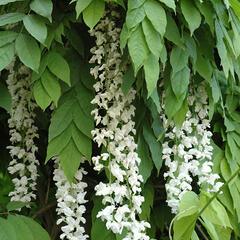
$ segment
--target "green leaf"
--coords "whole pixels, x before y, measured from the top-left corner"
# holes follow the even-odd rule
[[[16,32],[10,31],[1,31],[0,34],[0,47],[1,47],[9,43],[13,42],[16,38],[18,34]]]
[[[14,210],[21,209],[21,208],[26,206],[30,204],[29,202],[12,201],[8,203],[6,207],[8,211],[12,211]]]
[[[140,135],[139,134],[138,141],[138,145],[137,152],[141,160],[139,167],[139,170],[140,176],[141,174],[144,180],[144,184],[150,176],[152,171],[153,167],[152,159],[150,158],[148,150],[146,146],[147,146],[145,142],[143,137]]]
[[[0,71],[2,71],[6,66],[10,64],[14,56],[14,43],[9,43],[11,44],[4,45],[4,46],[0,48]]]
[[[76,84],[74,89],[76,98],[77,98],[78,102],[86,116],[90,118],[89,119],[91,122],[93,118],[91,114],[91,111],[95,108],[93,104],[91,104],[91,102],[94,97],[93,93],[91,92],[82,85],[80,81],[78,84]]]
[[[38,73],[34,72],[32,72],[32,82],[34,82],[39,79],[40,79],[45,70],[47,66],[47,55],[44,55],[41,59],[40,65],[39,68]]]
[[[216,199],[214,199],[211,203],[205,210],[202,214],[201,216],[205,217],[207,220],[214,224],[226,227],[232,228],[227,213],[225,209],[220,202]],[[204,207],[207,203],[209,200],[211,196],[203,195],[200,197],[201,207]]]
[[[216,103],[219,101],[219,100],[221,96],[221,91],[215,76],[214,74],[212,78],[210,85],[211,83],[212,96],[215,104]]]
[[[92,137],[90,132],[94,127],[93,117],[88,117],[82,109],[79,103],[78,95],[84,96],[83,91],[85,91],[81,88],[77,90],[73,89],[67,93],[61,98],[59,102],[59,107],[55,111],[52,117],[51,122],[49,129],[49,142],[46,161],[53,156],[59,155],[61,160],[62,154],[66,157],[64,150],[66,148],[70,145],[72,148],[73,153],[76,157],[80,154],[85,156],[89,161],[91,158],[91,150],[92,152],[91,139]],[[86,104],[86,97],[85,97],[82,104],[87,108],[88,104],[90,105],[90,101]],[[73,149],[73,145],[69,143],[70,137],[75,146]],[[70,176],[69,173],[65,172],[66,175]],[[80,153],[76,154],[76,149]],[[89,116],[91,110],[89,108]],[[67,178],[70,179],[70,177]]]
[[[40,64],[40,60],[41,54],[39,47],[36,41],[31,37],[25,34],[19,34],[19,36],[17,37],[15,45],[16,51],[19,57],[23,64],[35,71],[38,72],[38,69]]]
[[[235,127],[233,123],[225,116],[224,119],[224,124],[226,127],[226,132],[230,132],[235,130]]]
[[[182,125],[185,120],[187,112],[189,108],[188,107],[188,99],[186,98],[183,103],[181,107],[175,115],[174,118],[174,122],[176,126],[180,129]]]
[[[0,233],[0,239],[3,240],[20,240],[18,235],[17,237],[17,235],[16,228],[15,230],[14,225],[10,224],[6,219],[0,218],[0,232],[3,232],[4,236],[5,234],[5,239],[3,235],[2,237]]]
[[[211,239],[218,240],[219,240],[219,238],[217,234],[216,230],[214,226],[214,224],[213,224],[209,221],[203,217],[202,225],[204,226],[208,233],[211,238]]]
[[[170,14],[167,14],[167,22],[166,31],[164,37],[168,39],[168,40],[181,47],[183,45],[182,42],[178,28],[176,23],[175,22],[175,21]]]
[[[78,32],[78,31],[73,28],[69,29],[67,29],[67,37],[71,44],[78,53],[83,57],[84,57],[84,45],[83,41]]]
[[[16,217],[21,221],[23,221],[28,227],[33,235],[33,239],[36,240],[50,240],[50,237],[45,229],[42,228],[40,224],[28,217],[24,216],[17,215]]]
[[[60,98],[61,94],[61,88],[59,82],[55,76],[46,69],[42,75],[41,77],[41,81],[43,86],[48,94],[51,98],[55,104],[57,106],[59,98]]]
[[[187,67],[186,67],[181,70],[177,72],[172,74],[171,81],[172,88],[174,93],[178,100],[179,99],[185,96],[188,90],[188,87],[190,79],[190,69]]]
[[[24,1],[22,0],[1,0],[0,5],[5,5],[9,3],[20,1]]]
[[[211,238],[211,239],[218,240],[230,240],[231,238],[231,229],[229,228],[225,228],[215,224],[213,224],[205,218],[203,217],[204,222],[203,224]]]
[[[38,14],[49,19],[50,22],[52,22],[52,16],[51,16],[53,8],[53,4],[51,0],[33,0],[30,4],[30,8]]]
[[[11,107],[11,103],[12,99],[10,94],[6,86],[1,82],[0,83],[0,107],[4,108],[6,111],[10,113]]]
[[[1,225],[5,225],[5,229],[8,234],[8,238],[5,240],[23,240],[21,239],[28,240],[50,240],[50,238],[47,232],[36,222],[30,218],[26,217],[27,216],[15,215],[9,215],[7,220],[3,221],[0,219],[0,227],[2,226]]]
[[[91,157],[92,149],[91,139],[87,137],[80,131],[79,131],[77,127],[73,125],[72,132],[72,137],[74,141],[75,145],[76,145],[79,151],[80,152],[90,161],[91,161]]]
[[[231,6],[235,12],[238,17],[240,18],[240,3],[236,0],[229,0],[229,1],[231,5]]]
[[[206,22],[209,26],[211,30],[212,33],[214,33],[214,14],[215,14],[213,9],[212,4],[211,2],[204,2],[204,4],[200,3],[199,1],[195,1],[195,2],[201,13],[204,17]]]
[[[152,54],[150,54],[150,55],[147,60],[146,60],[144,64],[144,69],[146,82],[148,93],[148,95],[149,97],[157,86],[157,84],[159,77],[160,69],[159,65],[158,58]]]
[[[197,213],[195,213],[195,214],[181,218],[178,222],[177,219],[174,223],[174,228],[173,226],[174,231],[174,235],[173,239],[176,240],[190,240],[193,233],[196,221]]]
[[[150,96],[152,100],[155,105],[158,112],[159,114],[161,111],[161,103],[158,93],[157,88],[154,88],[156,89],[152,92],[151,96]],[[153,117],[155,118],[155,116],[153,113]]]
[[[187,51],[182,49],[178,47],[174,47],[171,52],[170,58],[170,62],[173,70],[173,73],[175,73],[187,67],[188,63],[188,59],[189,55]]]
[[[183,101],[183,99],[177,99],[171,87],[172,86],[169,86],[166,91],[165,106],[165,111],[167,116],[169,120],[170,121],[177,112],[178,112],[182,105]]]
[[[187,33],[184,33],[184,41],[187,49],[184,50],[187,51],[188,51],[190,56],[192,59],[192,64],[195,66],[197,59],[197,49],[195,40]]]
[[[60,160],[61,166],[69,182],[72,182],[73,178],[79,167],[82,160],[83,155],[79,152],[73,140],[71,139],[67,145],[62,151],[60,154]]]
[[[151,153],[152,159],[157,170],[158,175],[162,166],[162,157],[161,159],[162,152],[162,148],[160,142],[158,142],[151,129],[149,125],[149,124],[145,123],[143,127],[143,135],[149,147]]]
[[[120,49],[123,54],[124,50],[124,49],[127,43],[129,36],[129,31],[126,25],[126,23],[124,23],[121,31],[120,38]]]
[[[175,0],[159,0],[166,5],[168,7],[174,10],[175,12],[176,10]]]
[[[163,67],[163,69],[165,69],[166,63],[168,59],[167,50],[165,46],[164,44],[161,52],[160,59],[162,63]]]
[[[129,39],[128,44],[129,51],[133,64],[135,76],[139,70],[143,65],[146,59],[148,58],[149,54],[149,50],[147,45],[145,39],[141,25],[137,25],[139,26],[134,30]]]
[[[146,18],[145,18],[142,23],[142,26],[146,41],[149,48],[152,53],[158,58],[160,57],[163,45],[162,40],[160,35],[154,28],[150,21]]]
[[[82,109],[82,108],[79,103],[76,102],[73,106],[72,108],[73,120],[79,130],[88,137],[91,138],[92,138],[91,131],[94,127],[94,123],[93,120],[88,117]]]
[[[40,18],[38,16],[34,15],[28,15],[24,17],[23,22],[25,27],[30,34],[36,39],[43,44],[44,44],[45,41],[47,37],[47,28],[44,22],[42,22]]]
[[[232,60],[229,56],[229,54],[227,48],[223,39],[223,33],[221,27],[219,23],[216,18],[215,22],[215,26],[217,38],[217,45],[218,53],[221,59],[221,64],[223,68],[224,73],[226,77],[227,79],[229,75],[229,70],[233,71],[232,70]]]
[[[133,10],[127,12],[126,21],[126,25],[129,30],[130,30],[135,27],[140,23],[142,22],[145,17],[145,12],[143,6],[141,6],[141,7],[133,9]]]
[[[34,85],[33,90],[34,97],[38,105],[44,110],[49,106],[51,102],[51,98],[50,97],[43,86],[41,81],[40,80],[36,80],[38,81],[35,81]]]
[[[179,214],[177,218],[178,219],[191,215],[199,211],[200,207],[200,201],[196,193],[189,191],[183,195],[179,205]]]
[[[83,17],[84,21],[89,28],[92,29],[98,22],[103,15],[105,7],[105,2],[102,0],[92,0],[92,1],[88,6],[83,12]]]
[[[193,192],[188,191],[184,194],[180,202],[179,208],[179,212],[174,223],[174,228],[173,226],[174,232],[174,240],[182,240],[182,239],[186,240],[190,240],[194,230],[195,223],[197,219],[197,215],[199,211],[200,207],[200,202],[197,195]]]
[[[67,62],[59,53],[55,52],[51,52],[48,54],[47,61],[47,65],[51,72],[60,79],[66,83],[70,86],[70,70],[69,66]]]
[[[51,123],[49,129],[49,141],[61,134],[69,125],[72,121],[72,107],[75,102],[74,99],[68,99],[55,110],[53,116],[52,114]]]
[[[76,18],[78,18],[80,14],[85,8],[89,6],[89,4],[94,0],[88,0],[82,1],[84,0],[78,0],[76,4],[75,11],[76,9]]]
[[[199,53],[198,51],[198,53],[197,60],[195,66],[195,68],[197,71],[205,80],[210,81],[210,80],[212,76],[212,72],[211,65],[208,59],[203,58]]]
[[[144,8],[147,16],[156,30],[158,31],[161,36],[165,36],[164,35],[166,28],[167,22],[165,10],[162,8],[161,4],[156,1],[152,0],[147,0],[144,4]]]
[[[49,141],[47,148],[47,154],[46,158],[45,163],[47,163],[49,159],[55,156],[60,154],[60,153],[66,146],[69,142],[71,138],[72,134],[72,123],[70,123],[68,127],[61,133],[56,137]]]
[[[149,221],[150,219],[151,208],[153,207],[154,195],[154,190],[153,183],[149,182],[145,184],[143,189],[142,194],[144,197],[144,201],[141,207],[142,209],[142,211],[139,217],[140,217],[141,220]]]
[[[133,83],[135,82],[134,71],[132,67],[132,65],[130,65],[127,69],[123,76],[123,82],[121,87],[124,94],[126,96],[131,88]]]
[[[26,15],[22,13],[18,13],[17,12],[13,13],[9,13],[1,15],[0,16],[0,26],[3,26],[9,24],[16,23],[20,21],[22,21],[25,16]]]
[[[145,1],[146,0],[129,0],[128,3],[128,9],[129,11],[140,7]]]
[[[191,34],[192,35],[195,30],[200,26],[201,22],[201,16],[199,12],[194,5],[194,3],[190,0],[182,0],[181,2],[181,6],[182,12],[189,26]]]
[[[194,231],[192,235],[191,240],[199,240],[197,233]]]
[[[7,219],[9,223],[13,226],[18,236],[20,235],[22,239],[27,240],[34,240],[34,236],[32,232],[31,231],[30,227],[24,223],[21,219],[14,215],[8,215],[8,219]],[[19,236],[17,239],[21,240],[20,239]]]

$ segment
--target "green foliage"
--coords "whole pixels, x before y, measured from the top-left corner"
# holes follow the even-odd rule
[[[58,53],[54,52],[50,52],[47,57],[47,66],[51,72],[55,75],[60,79],[69,85],[70,85],[70,70],[68,64],[64,58]]]
[[[179,211],[176,217],[172,216],[164,201],[166,200],[165,191],[156,187],[166,182],[162,174],[166,171],[162,157],[162,147],[164,132],[160,116],[163,104],[168,120],[173,120],[176,126],[180,128],[189,109],[188,102],[189,87],[204,83],[209,97],[209,115],[213,132],[212,137],[214,172],[220,175],[222,182],[228,182],[240,164],[240,125],[239,102],[240,90],[239,86],[240,74],[240,4],[238,0],[213,0],[209,1],[173,0],[81,0],[65,1],[37,0],[28,1],[14,0],[1,0],[0,5],[0,108],[0,126],[2,137],[0,148],[1,159],[5,159],[3,150],[8,144],[7,121],[11,107],[11,98],[5,83],[9,71],[5,69],[16,55],[16,64],[23,64],[32,70],[32,93],[40,109],[35,112],[40,136],[39,142],[40,174],[41,181],[52,172],[53,164],[47,162],[53,157],[59,156],[62,169],[70,182],[74,181],[74,175],[85,157],[88,161],[100,151],[92,142],[91,132],[94,128],[94,122],[91,113],[94,107],[90,102],[94,98],[93,87],[94,81],[88,72],[95,66],[88,63],[93,42],[87,30],[94,28],[104,14],[105,9],[111,9],[109,2],[116,2],[121,19],[116,23],[121,29],[121,51],[123,55],[123,66],[127,61],[127,68],[123,77],[122,91],[126,96],[132,86],[136,91],[136,120],[138,154],[141,159],[139,170],[144,180],[142,187],[145,201],[139,218],[150,222],[152,227],[147,233],[153,238],[169,239],[166,233],[172,219],[173,221],[173,239],[196,240],[202,239],[201,229],[209,239],[218,240],[238,239],[240,235],[239,225],[240,219],[240,178],[238,174],[207,207],[201,212],[211,199],[210,195],[202,192],[198,195],[193,192],[187,192],[182,198]],[[19,215],[9,215],[6,219],[0,218],[0,239],[36,239],[46,240],[51,238],[41,226],[30,218]],[[85,227],[93,240],[98,239],[119,240],[125,238],[125,231],[120,235],[114,235],[96,215],[102,207],[101,199],[95,197],[89,204],[93,222]],[[0,206],[9,213],[25,205],[19,202],[10,202],[7,196],[11,189],[10,177],[6,172],[8,161],[4,160],[0,167]],[[49,180],[49,187],[38,186],[37,208],[28,211],[22,210],[21,214],[33,216],[39,208],[47,206],[48,198],[54,201],[54,188]],[[38,217],[39,223],[54,235],[56,226],[50,224],[55,217],[55,213],[49,219],[46,215]],[[91,172],[88,190],[91,195],[96,183],[105,180],[104,172],[98,175]]]
[[[49,19],[50,22],[52,22],[52,16],[51,16],[53,8],[53,5],[51,0],[33,0],[30,4],[30,8],[38,14]]]
[[[7,44],[0,48],[0,71],[4,69],[8,64],[10,64],[14,56],[14,43],[10,43],[8,44]]]
[[[12,100],[7,88],[3,83],[0,83],[0,107],[5,109],[6,111],[10,112],[11,106],[11,102]]]
[[[41,53],[39,47],[37,43],[33,38],[28,35],[24,34],[19,34],[19,36],[17,37],[15,45],[16,51],[19,57],[23,64],[35,71],[38,72],[39,64],[40,66],[40,61]]]
[[[20,215],[9,215],[7,219],[0,218],[0,230],[1,228],[0,235],[0,239],[3,240],[9,240],[7,239],[16,240],[24,239],[29,240],[50,240],[50,238],[47,232],[35,221],[30,218]]]
[[[25,16],[25,14],[21,13],[6,13],[8,14],[4,14],[0,16],[0,26],[3,26],[9,24],[16,23],[23,20]]]
[[[92,107],[90,104],[91,94],[83,87],[81,83],[79,83],[64,95],[62,97],[59,103],[59,106],[54,113],[52,117],[51,122],[49,129],[49,145],[48,145],[46,161],[47,161],[54,156],[59,155],[60,159],[61,165],[69,181],[72,181],[75,174],[79,166],[82,161],[82,157],[85,156],[90,162],[92,149],[91,140],[91,136],[90,132],[93,128],[93,120],[90,114]],[[82,96],[82,93],[86,97]]]
[[[47,28],[45,24],[40,20],[42,19],[35,15],[28,15],[24,17],[23,22],[25,27],[30,34],[37,40],[43,44],[44,44],[45,41],[47,37]]]
[[[191,34],[192,35],[195,30],[200,26],[201,22],[201,16],[199,12],[194,5],[194,3],[190,0],[182,0],[181,2],[181,6],[182,12],[189,26],[189,27]]]
[[[105,4],[103,0],[92,0],[90,4],[84,9],[83,14],[83,18],[87,26],[91,29],[95,26],[102,16],[104,12],[105,6]]]
[[[197,219],[198,213],[200,206],[200,201],[197,195],[193,192],[186,192],[183,196],[181,200],[181,202],[179,206],[179,212],[175,219],[173,228],[174,230],[174,240],[179,240],[183,239],[190,240],[193,233],[195,223]]]
[[[4,46],[5,45],[12,42],[16,39],[17,35],[17,33],[12,31],[4,31],[0,32],[0,47]]]

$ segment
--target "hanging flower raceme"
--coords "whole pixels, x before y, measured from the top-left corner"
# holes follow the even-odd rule
[[[222,185],[221,181],[220,183],[215,181],[220,178],[218,174],[212,174],[212,168],[213,164],[212,159],[212,152],[213,148],[210,141],[212,134],[210,130],[210,123],[208,119],[209,106],[207,101],[208,99],[204,86],[200,85],[197,89],[192,89],[192,93],[188,98],[190,110],[186,113],[186,118],[179,130],[175,125],[173,121],[168,124],[168,120],[164,114],[161,116],[165,129],[165,141],[163,144],[163,158],[165,161],[165,165],[169,168],[168,172],[164,173],[164,177],[170,178],[166,185],[166,188],[168,196],[168,204],[171,208],[173,213],[177,213],[180,200],[184,193],[192,190],[192,177],[198,176],[198,184],[202,190],[209,192],[217,192]]]
[[[55,165],[56,167],[54,171],[54,175],[53,179],[57,188],[56,194],[57,202],[57,213],[60,217],[57,222],[57,224],[65,224],[61,228],[62,232],[63,232],[60,236],[61,239],[76,240],[84,240],[88,238],[88,234],[85,234],[85,229],[81,225],[86,223],[86,219],[83,216],[87,208],[83,205],[88,201],[85,198],[86,193],[85,189],[88,185],[82,181],[84,175],[88,173],[81,167],[75,174],[73,182],[70,184],[60,166],[59,160],[58,156],[55,160]]]
[[[37,197],[34,191],[36,190],[37,166],[39,163],[35,155],[38,148],[34,143],[34,139],[39,137],[37,133],[38,128],[35,126],[34,121],[35,115],[34,110],[37,106],[32,99],[32,95],[30,87],[31,81],[31,71],[26,67],[22,65],[18,66],[15,66],[15,60],[6,68],[10,71],[7,80],[8,88],[12,98],[11,113],[10,119],[8,120],[11,145],[7,147],[10,151],[10,154],[12,158],[8,168],[9,173],[14,175],[13,182],[15,187],[13,191],[9,193],[12,201],[30,202]]]
[[[141,205],[145,198],[141,194],[141,185],[143,179],[139,172],[138,166],[140,159],[136,151],[137,145],[135,144],[133,135],[136,133],[132,119],[135,113],[135,107],[131,104],[135,97],[135,92],[132,88],[125,97],[121,89],[123,73],[123,71],[120,67],[121,59],[121,55],[119,50],[121,29],[116,26],[116,22],[119,14],[112,10],[105,13],[104,17],[90,33],[90,34],[96,38],[96,46],[91,49],[92,57],[89,63],[96,63],[95,67],[91,69],[91,74],[98,80],[94,86],[96,95],[91,104],[96,104],[97,108],[92,111],[97,127],[92,132],[95,141],[99,147],[102,146],[106,149],[101,155],[93,157],[94,169],[98,171],[105,169],[108,173],[110,182],[106,183],[101,182],[95,187],[96,195],[103,197],[102,203],[106,206],[96,215],[106,222],[106,227],[116,233],[121,234],[124,228],[128,231],[124,240],[146,240],[150,238],[145,234],[146,227],[150,227],[149,223],[137,219],[137,214],[141,213]]]

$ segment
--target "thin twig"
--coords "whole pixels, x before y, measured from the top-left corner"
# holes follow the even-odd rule
[[[46,205],[36,212],[32,217],[33,219],[37,218],[37,217],[50,209],[55,206],[56,206],[57,202],[58,201],[54,201],[52,202],[47,205]]]
[[[197,223],[196,222],[196,226],[199,231],[203,237],[204,239],[208,240],[208,238],[204,231],[202,230],[201,226]]]

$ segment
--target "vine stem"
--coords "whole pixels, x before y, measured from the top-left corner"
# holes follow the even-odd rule
[[[209,200],[200,211],[197,215],[193,222],[192,222],[184,232],[182,235],[183,236],[192,226],[195,222],[202,214],[207,208],[211,203],[222,191],[224,187],[225,187],[239,174],[240,170],[240,165],[239,167],[234,173],[222,186]],[[173,222],[184,213],[192,208],[189,208],[175,216],[171,222],[169,230],[169,236],[170,240],[172,240],[173,239],[171,233]]]
[[[57,201],[54,201],[52,202],[47,205],[46,205],[35,213],[32,217],[32,219],[34,219],[38,217],[40,215],[47,211],[53,207],[55,207],[57,205]]]

